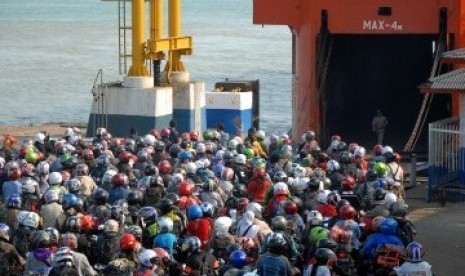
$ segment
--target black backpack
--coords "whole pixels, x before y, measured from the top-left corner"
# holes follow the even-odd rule
[[[26,255],[29,250],[29,239],[31,232],[31,230],[27,228],[20,228],[14,232],[12,243],[15,247],[18,252],[21,256],[26,257]]]
[[[103,234],[97,241],[97,263],[103,264],[107,264],[114,259],[114,258],[119,251],[119,236],[115,233],[116,234],[110,233],[112,234]]]

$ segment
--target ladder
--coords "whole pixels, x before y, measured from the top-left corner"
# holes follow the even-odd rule
[[[128,69],[128,60],[131,56],[131,49],[129,49],[129,45],[131,45],[130,37],[131,38],[132,27],[128,26],[128,22],[131,22],[130,10],[131,4],[131,0],[118,0],[118,30],[119,36],[118,34],[119,56],[119,74],[122,75],[127,73]]]

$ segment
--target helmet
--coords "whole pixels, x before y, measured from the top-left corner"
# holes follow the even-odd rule
[[[119,223],[116,221],[112,219],[110,219],[106,221],[104,225],[104,229],[103,229],[105,233],[113,232],[116,233],[119,231]]]
[[[148,146],[152,146],[154,145],[156,141],[156,137],[151,134],[148,134],[144,136],[144,143]]]
[[[360,146],[356,147],[353,153],[355,157],[362,158],[364,157],[366,153],[366,149],[364,147]]]
[[[336,249],[338,245],[335,241],[330,238],[325,238],[318,240],[318,242],[316,244],[317,248],[327,248],[332,250]]]
[[[318,248],[315,253],[315,257],[317,264],[326,265],[328,265],[329,262],[333,262],[337,260],[337,258],[335,254],[331,249],[325,248]]]
[[[354,178],[350,176],[345,176],[341,182],[341,186],[343,191],[350,191],[354,190],[356,183]]]
[[[257,130],[256,137],[257,139],[263,141],[265,139],[266,135],[266,134],[263,130],[259,130],[258,132]]]
[[[145,222],[150,221],[154,221],[158,216],[157,212],[155,208],[151,206],[146,206],[142,208],[141,208],[138,213],[138,216],[144,220]]]
[[[149,133],[151,134],[149,135],[151,135],[157,139],[161,138],[160,137],[158,132],[157,129],[153,128],[155,129],[151,129]]]
[[[384,199],[384,205],[388,208],[390,208],[396,201],[397,203],[397,197],[394,193],[388,192],[387,192]]]
[[[19,211],[16,217],[16,221],[19,223],[17,224],[35,229],[39,226],[40,218],[38,214],[33,212],[25,211]]]
[[[142,239],[142,233],[143,231],[141,227],[137,225],[130,225],[126,227],[125,233],[131,234],[139,241],[143,240]]]
[[[336,162],[338,161],[332,159],[327,162],[327,171],[328,173],[332,173],[340,170],[340,166],[339,162]]]
[[[154,148],[156,152],[164,152],[166,149],[166,144],[162,141],[159,141],[155,142]]]
[[[59,197],[58,193],[54,190],[48,190],[44,193],[43,197],[46,204],[49,204],[53,202],[58,202],[59,198]]]
[[[158,221],[158,222],[160,229],[161,232],[172,232],[173,230],[173,222],[170,218],[166,217],[161,217]]]
[[[101,205],[106,203],[109,197],[109,193],[105,190],[100,188],[93,193],[92,197],[96,203]]]
[[[113,176],[111,181],[114,186],[121,186],[128,185],[129,181],[128,176],[126,174],[122,173],[119,173]]]
[[[279,171],[275,173],[273,177],[273,181],[276,183],[278,182],[282,182],[287,183],[288,179],[288,177],[286,173],[282,171]]]
[[[308,222],[310,226],[315,226],[324,224],[323,223],[323,217],[321,213],[319,211],[315,210],[311,210],[307,215],[307,222]]]
[[[141,191],[135,190],[137,191],[133,191],[129,192],[126,198],[128,204],[130,205],[134,205],[141,204],[143,199],[143,195]]]
[[[109,166],[111,162],[110,158],[107,154],[103,154],[99,156],[96,161],[97,161],[97,165],[100,167],[101,167],[105,168]]]
[[[66,219],[65,226],[66,231],[70,232],[77,233],[81,231],[81,221],[79,217],[75,216],[71,216]]]
[[[36,150],[31,149],[27,151],[25,156],[26,162],[30,163],[31,164],[36,164],[39,159],[39,155]]]
[[[386,191],[385,190],[381,188],[377,188],[374,193],[373,196],[374,200],[380,201],[385,199],[386,193]]]
[[[379,144],[375,145],[373,149],[374,155],[381,155],[383,150],[383,146]]]
[[[232,151],[235,150],[236,150],[237,146],[240,143],[235,139],[231,139],[228,143],[228,149]]]
[[[353,154],[354,154],[355,150],[359,145],[357,143],[353,142],[349,144],[349,152]]]
[[[187,216],[189,220],[193,220],[198,218],[202,218],[203,217],[203,213],[201,207],[198,205],[193,205],[189,207],[187,211]]]
[[[320,239],[329,238],[330,231],[327,229],[320,226],[317,226],[313,228],[312,229],[310,232],[310,241],[314,244],[316,244]]]
[[[249,198],[242,197],[240,198],[238,198],[236,202],[236,209],[240,212],[244,212],[247,206],[250,202],[248,199]]]
[[[286,201],[284,204],[284,210],[286,214],[296,214],[298,211],[298,207],[296,203],[292,201]]]
[[[226,216],[224,216],[217,218],[214,222],[214,227],[216,231],[220,231],[227,232],[230,228],[231,227],[233,222],[231,218]]]
[[[206,152],[206,148],[204,143],[201,143],[199,142],[196,147],[196,152],[202,154],[204,154]]]
[[[85,149],[82,153],[82,155],[83,159],[87,161],[94,160],[94,154],[92,150],[90,149]]]
[[[278,195],[287,195],[289,191],[287,183],[279,182],[275,184],[273,188],[273,192],[275,196]]]
[[[424,255],[423,249],[421,244],[417,242],[412,242],[407,245],[407,254],[408,258],[407,260],[411,262],[421,262]]]
[[[11,180],[18,180],[21,176],[21,171],[20,169],[16,167],[13,167],[8,170],[8,179]]]
[[[198,141],[199,133],[197,131],[193,130],[194,131],[189,132],[190,140],[193,141]]]
[[[199,251],[201,246],[201,242],[199,238],[195,236],[191,236],[189,237],[188,237],[182,242],[181,249],[182,252],[190,251],[191,252],[195,252]]]
[[[187,160],[192,160],[192,153],[189,151],[183,150],[185,151],[183,151],[179,154],[179,158],[181,162],[183,162]]]
[[[385,219],[385,217],[381,216],[377,216],[372,219],[372,230],[376,232],[380,229],[380,226]]]
[[[381,162],[378,162],[374,164],[373,169],[374,169],[378,176],[385,176],[389,170],[389,168],[385,163]]]
[[[267,238],[266,245],[267,249],[271,252],[276,252],[274,253],[282,252],[283,248],[285,248],[286,244],[286,241],[281,233],[272,233],[268,239]]]
[[[170,163],[166,160],[164,160],[160,162],[158,166],[158,169],[161,174],[167,174],[171,173],[172,169],[172,167]]]
[[[64,210],[68,210],[69,208],[73,208],[77,206],[78,206],[78,198],[73,194],[65,194],[62,199],[62,206]]]
[[[149,268],[153,268],[156,267],[156,264],[158,260],[157,254],[151,249],[145,249],[141,253],[140,252],[138,257],[139,263],[145,267]]]
[[[49,163],[45,161],[41,161],[37,166],[37,172],[41,175],[45,175],[49,174],[50,170],[50,165]]]
[[[145,167],[144,174],[147,176],[158,175],[158,169],[155,165],[151,164],[149,164]]]
[[[10,147],[14,144],[17,143],[17,139],[12,135],[9,134],[5,135],[4,140],[4,144],[6,147]]]
[[[350,205],[344,205],[340,210],[340,215],[342,218],[347,220],[352,219],[352,220],[356,217],[357,213],[355,209]]]
[[[281,216],[277,216],[273,218],[272,221],[271,225],[273,230],[275,231],[279,231],[279,230],[283,231],[286,230],[287,225],[287,221],[285,217]]]
[[[8,196],[7,202],[7,206],[8,208],[12,208],[21,209],[22,205],[22,203],[21,196],[17,194],[10,194],[12,195]]]
[[[166,128],[163,128],[160,132],[160,136],[163,138],[167,138],[169,137],[171,132],[170,129],[165,127]]]
[[[397,231],[398,224],[396,220],[392,218],[385,218],[381,223],[379,228],[381,233],[387,235],[394,235],[398,232]]]
[[[161,213],[161,214],[165,214],[173,210],[173,206],[174,204],[172,200],[168,198],[165,197],[158,202],[157,206]]]
[[[326,190],[322,190],[318,192],[317,199],[316,201],[321,204],[325,204],[329,203],[327,201],[328,196],[330,192],[331,191]]]
[[[45,248],[49,247],[50,243],[50,238],[49,233],[43,230],[35,230],[31,235],[29,239],[29,243],[30,247],[34,249],[41,248]]]
[[[75,194],[80,193],[81,189],[81,183],[79,179],[77,178],[72,178],[67,181],[66,181],[65,185],[68,191],[71,193]]]
[[[81,163],[76,166],[76,175],[80,176],[84,176],[89,175],[89,169],[87,164]]]
[[[169,149],[169,153],[172,158],[178,158],[178,157],[182,150],[180,146],[176,144],[173,144]]]
[[[10,227],[4,223],[0,223],[0,238],[2,238],[8,241],[10,238]]]
[[[245,165],[247,161],[247,159],[245,155],[243,154],[239,154],[235,157],[234,162],[237,164]]]
[[[190,182],[186,181],[183,181],[178,188],[178,192],[180,196],[191,196],[193,193],[193,186]]]
[[[121,250],[125,251],[128,250],[132,250],[136,247],[137,243],[137,241],[134,235],[129,233],[127,233],[123,235],[120,240],[120,246]]]
[[[179,202],[180,198],[180,196],[176,193],[168,193],[165,197],[165,198],[170,200],[174,203],[172,204],[177,204]]]
[[[384,155],[389,152],[392,153],[394,153],[394,151],[392,147],[387,145],[383,147],[381,153],[383,155]]]
[[[340,153],[340,163],[345,164],[349,164],[351,163],[353,159],[353,154],[348,151],[344,151]]]
[[[95,224],[91,215],[84,215],[79,217],[80,219],[81,229],[85,231],[88,231],[94,229],[95,225]]]
[[[247,264],[247,256],[245,252],[240,250],[238,250],[231,253],[230,258],[230,262],[233,267],[237,268],[241,268]]]
[[[57,245],[59,240],[60,235],[58,230],[53,227],[48,227],[43,230],[48,233],[49,237],[51,246],[52,245]]]
[[[210,218],[214,217],[215,212],[215,208],[212,203],[208,202],[204,202],[200,204],[201,210],[202,208],[203,216],[206,217],[210,217]]]
[[[369,168],[366,174],[366,177],[367,181],[375,181],[377,178],[377,173],[373,170],[375,169],[370,168],[370,170]]]
[[[27,176],[31,177],[35,175],[35,169],[34,165],[33,165],[29,163],[24,163],[21,168],[21,175],[23,176]]]
[[[62,174],[59,172],[52,172],[49,176],[48,181],[50,186],[51,185],[60,185],[62,183],[63,179]]]
[[[336,206],[339,201],[341,200],[341,196],[336,192],[330,192],[327,196],[327,200],[326,200],[328,204],[330,204],[334,206]]]
[[[254,157],[255,155],[254,149],[250,148],[245,148],[243,154],[244,152],[244,155],[248,158],[246,159],[250,159]]]
[[[128,163],[132,158],[133,160],[133,154],[131,152],[127,151],[124,151],[119,154],[118,158],[121,163]]]
[[[394,161],[395,161],[396,158],[395,153],[394,153],[390,151],[383,153],[383,155],[385,159],[386,163],[390,163]]]

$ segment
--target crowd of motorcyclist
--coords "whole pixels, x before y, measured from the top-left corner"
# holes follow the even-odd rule
[[[81,137],[77,129],[67,128],[63,138],[53,139],[40,132],[33,139],[18,142],[14,136],[4,135],[4,147],[0,151],[0,182],[2,186],[2,216],[0,220],[0,275],[7,275],[210,275],[284,275],[328,276],[332,275],[431,275],[431,267],[423,258],[423,246],[414,240],[416,229],[408,219],[400,157],[390,146],[375,145],[372,152],[355,143],[348,144],[335,134],[327,149],[320,148],[313,131],[306,131],[297,144],[287,135],[265,135],[264,131],[251,128],[246,137],[230,137],[221,127],[203,132],[201,141],[197,131],[178,133],[173,122],[168,127],[140,135],[134,132],[130,137],[115,138],[104,128],[97,129],[95,137],[88,139]]]

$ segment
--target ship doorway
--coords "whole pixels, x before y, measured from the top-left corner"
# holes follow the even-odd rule
[[[389,122],[386,131],[384,143],[392,146],[397,150],[402,150],[407,142],[414,127],[423,97],[416,87],[429,78],[433,60],[432,44],[438,36],[422,35],[336,35],[333,38],[327,80],[326,99],[327,103],[326,116],[326,132],[329,137],[333,134],[340,134],[346,142],[357,142],[365,146],[370,150],[376,142],[376,135],[371,128],[371,121],[377,109],[381,110]],[[443,118],[449,117],[451,113],[451,95],[435,95],[420,138],[415,149],[417,151],[427,151],[427,135],[428,123]]]

